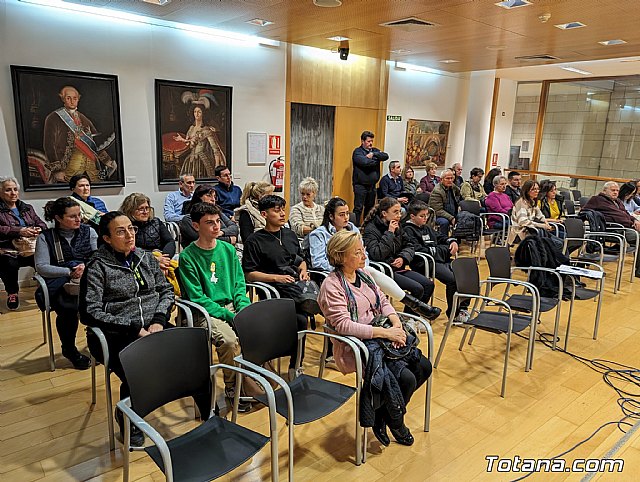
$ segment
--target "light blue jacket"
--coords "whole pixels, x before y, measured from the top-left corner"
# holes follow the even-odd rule
[[[317,270],[328,272],[334,271],[334,267],[329,264],[327,252],[327,245],[332,235],[336,233],[336,230],[334,226],[330,224],[327,230],[326,226],[321,226],[314,230],[309,235],[309,241],[311,260],[311,268]],[[352,223],[350,221],[345,229],[359,233],[359,229]],[[368,254],[367,256],[366,264],[369,265]]]

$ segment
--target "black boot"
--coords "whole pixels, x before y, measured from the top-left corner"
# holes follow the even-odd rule
[[[144,446],[145,437],[143,432],[137,427],[131,423],[130,428],[130,447],[140,447]],[[121,411],[116,407],[115,414],[115,419],[118,424],[119,428],[119,433],[117,436],[118,440],[122,443],[124,443],[124,417]]]
[[[375,421],[372,430],[376,438],[382,445],[386,446],[390,446],[390,440],[387,433],[386,423],[385,423],[383,415],[381,412],[384,409],[377,409],[375,416]]]
[[[427,304],[407,293],[401,301],[404,305],[413,310],[430,321],[434,320],[439,317],[441,313],[441,308],[433,307]]]
[[[410,446],[414,443],[414,439],[411,433],[404,423],[399,429],[390,429],[392,434],[398,443],[403,445]]]

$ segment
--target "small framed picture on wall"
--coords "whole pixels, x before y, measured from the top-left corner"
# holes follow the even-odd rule
[[[25,191],[68,189],[69,179],[74,175],[87,174],[93,186],[124,186],[124,175],[117,76],[112,75],[39,68],[12,65],[11,70],[23,187]]]
[[[231,169],[231,113],[232,87],[163,80],[155,80],[156,110],[156,134],[158,174],[159,184],[175,184],[182,174],[192,174],[198,183],[214,180],[214,171],[217,166],[226,165]]]

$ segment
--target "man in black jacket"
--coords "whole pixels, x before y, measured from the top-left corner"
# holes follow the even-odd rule
[[[520,198],[521,194],[521,176],[519,172],[515,171],[510,171],[508,175],[508,185],[505,192],[510,198],[513,204],[515,205],[516,201]]]
[[[414,246],[416,253],[421,252],[431,255],[435,261],[435,278],[446,285],[447,317],[450,315],[453,302],[453,297],[457,289],[454,274],[450,265],[451,258],[458,252],[458,244],[455,238],[450,238],[437,232],[427,225],[429,213],[427,204],[422,201],[415,200],[408,206],[407,211],[409,218],[403,226],[405,235]],[[454,321],[457,324],[467,321],[470,316],[468,312],[469,300],[467,299],[460,303]],[[413,270],[423,273],[425,268],[423,259],[416,255],[410,265]]]
[[[375,187],[380,178],[380,163],[385,161],[389,158],[388,154],[373,147],[374,134],[369,131],[364,131],[361,135],[361,145],[354,150],[352,155],[353,167],[353,175],[352,179],[354,194],[354,212],[356,219],[356,225],[360,226],[361,216],[364,208],[365,217],[374,205],[376,196]]]

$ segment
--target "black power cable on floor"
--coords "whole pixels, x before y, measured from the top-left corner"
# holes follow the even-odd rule
[[[564,456],[590,440],[604,428],[610,425],[615,425],[623,433],[627,433],[623,427],[631,427],[635,424],[626,421],[630,419],[640,420],[640,369],[605,359],[589,359],[575,354],[558,347],[555,351],[565,353],[596,372],[602,374],[604,382],[614,390],[619,396],[617,402],[624,416],[620,420],[606,422],[599,427],[589,436],[565,451],[548,459],[552,461]],[[547,347],[552,349],[553,334],[547,333],[538,333],[539,341]],[[532,471],[523,476],[512,480],[516,482],[522,480],[537,472]],[[638,392],[630,392],[630,386],[638,387]],[[616,383],[625,383],[624,389]],[[524,335],[516,334],[525,339]]]

